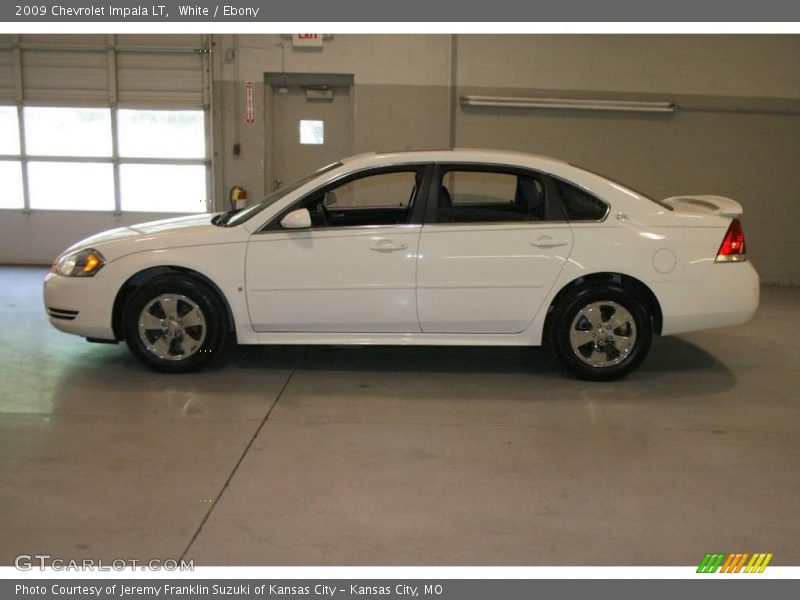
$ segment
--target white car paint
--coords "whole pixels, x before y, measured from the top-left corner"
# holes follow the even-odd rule
[[[693,203],[685,197],[671,200],[673,212],[616,183],[561,161],[527,154],[482,149],[358,155],[342,161],[342,165],[303,185],[241,225],[221,228],[210,223],[211,215],[197,215],[108,231],[79,242],[64,253],[92,247],[102,253],[107,263],[94,277],[67,277],[50,272],[45,281],[45,306],[79,312],[73,320],[49,318],[54,327],[72,334],[106,340],[116,339],[111,320],[115,299],[126,282],[145,269],[167,265],[197,271],[214,284],[227,301],[239,344],[371,344],[540,345],[547,311],[559,291],[578,278],[597,273],[620,273],[641,281],[655,294],[663,314],[664,335],[745,323],[758,307],[759,279],[750,262],[716,263],[715,256],[733,216],[742,212],[737,202],[706,195]],[[444,162],[494,164],[533,169],[569,181],[603,199],[611,207],[605,220],[587,223],[545,222],[474,224],[429,224],[256,232],[305,194],[348,174],[382,166]]]
[[[279,232],[253,236],[248,248],[246,263],[247,298],[254,332],[372,332],[419,333],[415,293],[416,258],[421,225],[398,225],[389,227],[343,228]]]
[[[570,255],[573,244],[573,235],[568,223],[531,222],[521,223],[463,225],[435,224],[424,226],[417,270],[417,297],[420,326],[424,333],[517,334],[526,330],[546,299]]]

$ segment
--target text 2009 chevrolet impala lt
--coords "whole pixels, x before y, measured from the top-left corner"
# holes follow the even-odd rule
[[[612,379],[629,373],[643,361],[654,336],[741,324],[750,319],[759,304],[758,275],[746,258],[739,203],[719,196],[680,196],[657,202],[605,178],[559,160],[513,152],[458,150],[359,155],[326,167],[267,196],[263,201],[238,212],[191,216],[112,230],[83,240],[60,255],[45,282],[45,302],[50,321],[58,329],[97,341],[123,340],[146,365],[162,371],[189,371],[207,364],[233,339],[240,344],[540,345],[547,340],[562,363],[581,378]]]

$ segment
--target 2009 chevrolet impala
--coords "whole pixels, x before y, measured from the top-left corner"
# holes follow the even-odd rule
[[[58,329],[97,341],[125,340],[134,354],[148,365],[162,371],[189,371],[207,364],[231,341],[244,344],[540,345],[547,340],[562,363],[582,378],[611,379],[627,374],[644,360],[654,334],[673,334],[745,323],[755,312],[759,296],[758,275],[746,258],[739,203],[717,195],[676,197],[657,202],[608,179],[556,159],[501,151],[455,150],[361,155],[343,160],[276,191],[261,202],[237,212],[196,215],[112,230],[83,240],[59,256],[45,282],[45,303],[51,323]]]

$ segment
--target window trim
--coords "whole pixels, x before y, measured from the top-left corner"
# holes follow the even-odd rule
[[[373,166],[342,174],[305,194],[280,211],[257,230],[256,234],[292,231],[301,232],[351,230],[362,230],[370,228],[402,227],[422,225],[430,191],[430,186],[432,174],[432,164],[427,162],[410,163],[384,166]],[[408,221],[404,223],[391,225],[359,225],[328,227],[311,227],[306,229],[286,230],[280,226],[280,221],[289,213],[296,209],[311,197],[356,180],[374,175],[417,171],[422,173],[421,183],[411,206]]]
[[[561,198],[550,179],[551,175],[546,172],[523,166],[499,163],[446,162],[448,163],[434,163],[432,177],[430,183],[424,222],[425,225],[447,226],[501,226],[506,227],[510,225],[524,226],[537,225],[553,225],[569,223]],[[484,172],[504,174],[519,176],[535,176],[540,177],[545,188],[545,198],[552,196],[555,204],[563,217],[562,219],[548,219],[536,221],[486,221],[464,222],[437,222],[439,199],[439,193],[444,176],[449,172],[454,170],[469,172]],[[438,181],[438,185],[433,184]]]

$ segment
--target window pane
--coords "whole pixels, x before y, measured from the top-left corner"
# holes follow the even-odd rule
[[[110,211],[114,210],[114,195],[113,168],[111,164],[83,163],[37,162],[28,162],[28,174],[31,208],[38,209],[67,210],[101,210]]]
[[[366,175],[333,188],[321,189],[303,200],[303,205],[311,213],[312,227],[353,227],[377,225],[395,225],[407,223],[411,204],[415,196],[418,182],[422,175],[422,169],[417,170],[383,173]]]
[[[112,151],[110,109],[79,108],[24,107],[26,151],[32,155],[65,156],[91,156],[104,157],[111,156]]]
[[[329,193],[327,202],[334,208],[377,207],[407,207],[411,199],[411,195],[415,188],[417,174],[413,172],[398,172],[374,175],[360,178],[338,187]]]
[[[464,172],[450,171],[445,178],[445,184],[449,190],[454,204],[509,203],[513,201],[516,188],[516,176],[511,174],[486,172]]]
[[[205,158],[204,111],[174,111],[136,110],[120,109],[118,113],[119,156],[128,157],[174,158]]]
[[[450,171],[444,176],[439,194],[438,222],[504,222],[545,220],[544,187],[541,180],[535,174],[518,176],[511,173],[467,171]]]
[[[152,165],[122,164],[120,168],[121,202],[123,211],[176,212],[201,213],[207,211],[206,198],[206,168],[202,165]]]
[[[21,161],[0,161],[0,208],[23,208],[24,204],[23,195]]]
[[[0,106],[0,154],[20,154],[17,108],[13,106]]]
[[[577,221],[584,220],[595,221],[602,220],[605,216],[608,210],[607,205],[597,198],[585,191],[563,181],[555,180],[569,221]]]
[[[299,130],[300,136],[300,144],[320,145],[324,144],[324,121],[320,120],[300,120]]]

